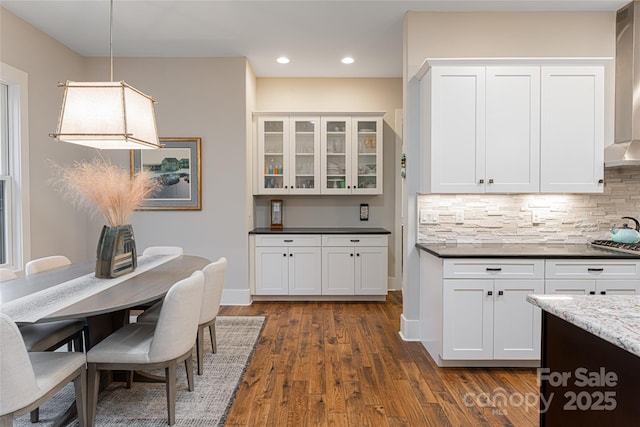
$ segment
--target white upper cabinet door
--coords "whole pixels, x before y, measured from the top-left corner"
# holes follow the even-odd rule
[[[320,194],[320,184],[319,180],[320,174],[320,117],[291,117],[290,126],[290,141],[291,141],[289,166],[291,170],[286,171],[289,179],[290,194]]]
[[[597,193],[603,191],[604,162],[604,66],[543,66],[542,71],[541,105],[541,192],[572,192]]]
[[[383,154],[383,121],[381,117],[354,117],[352,121],[352,131],[353,135],[352,144],[352,164],[350,170],[352,176],[351,180],[352,186],[352,194],[382,194],[382,178],[383,166],[382,162]]]
[[[430,191],[436,193],[473,193],[484,192],[485,162],[485,67],[442,67],[431,68],[431,80],[426,91],[432,92],[424,97],[426,101],[424,118],[431,121],[427,129],[426,142],[428,146],[430,161],[424,167],[430,168]]]
[[[539,192],[540,90],[540,66],[486,67],[486,114],[485,191],[494,193],[531,192]]]
[[[256,185],[257,189],[257,194],[289,194],[290,180],[287,175],[288,171],[289,155],[289,120],[288,116],[277,117],[273,116],[271,117],[259,117],[257,133],[258,139],[258,151],[257,158],[258,166],[257,181]]]
[[[350,194],[352,185],[350,171],[352,162],[351,137],[351,117],[321,117],[321,194]]]

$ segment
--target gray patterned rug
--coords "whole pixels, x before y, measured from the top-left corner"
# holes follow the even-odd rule
[[[218,352],[205,354],[203,376],[195,375],[195,392],[188,392],[184,367],[178,370],[176,413],[176,426],[201,427],[223,426],[225,418],[250,359],[264,322],[264,316],[218,316],[216,323],[216,329]],[[96,420],[96,427],[120,427],[124,426],[159,427],[167,426],[165,384],[135,383],[131,389],[126,389],[122,383],[113,383],[99,396]],[[28,414],[14,421],[14,426],[27,427],[40,427],[51,426],[55,417],[66,409],[75,398],[72,385],[65,388],[40,408],[40,423],[31,425]],[[205,349],[211,349],[208,334],[205,334]],[[194,350],[194,372],[197,370]],[[77,420],[68,425],[78,426]]]

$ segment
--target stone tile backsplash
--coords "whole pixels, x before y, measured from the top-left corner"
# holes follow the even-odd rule
[[[621,220],[622,215],[640,219],[640,165],[605,169],[605,183],[604,192],[600,194],[519,194],[501,195],[479,194],[443,195],[419,195],[418,200],[418,211],[425,210],[438,216],[437,224],[418,224],[418,242],[423,243],[584,243],[591,239],[610,239],[609,230],[615,225],[620,226],[627,220]],[[456,223],[456,214],[462,212],[465,219],[460,223]]]

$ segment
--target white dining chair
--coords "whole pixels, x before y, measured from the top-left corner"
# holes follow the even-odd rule
[[[184,252],[182,247],[176,246],[152,246],[148,247],[144,250],[142,255],[172,255],[170,254],[179,255],[183,255]]]
[[[44,257],[32,260],[26,263],[25,268],[25,274],[28,275],[50,270],[72,264],[71,262],[66,256],[58,255],[53,256]]]
[[[0,334],[2,341],[0,348],[0,427],[12,426],[14,419],[37,408],[48,400],[70,382],[74,381],[77,412],[80,427],[86,426],[86,373],[85,366],[86,358],[84,353],[68,352],[36,352],[28,353],[20,332],[17,326],[9,316],[0,313]]]
[[[202,375],[203,371],[204,347],[204,332],[208,327],[212,346],[212,350],[214,354],[217,352],[217,343],[215,331],[215,322],[220,306],[221,299],[227,267],[227,260],[224,256],[216,261],[209,264],[202,270],[205,278],[196,343],[197,363],[198,367],[197,371],[198,375]],[[156,323],[162,308],[162,303],[160,302],[144,312],[138,317],[137,322],[142,323]]]
[[[101,370],[136,370],[165,369],[165,384],[167,396],[168,424],[172,426],[175,422],[176,383],[176,371],[178,363],[185,362],[189,392],[194,390],[192,354],[197,331],[204,278],[202,271],[195,271],[190,277],[177,282],[167,292],[157,324],[128,324],[117,330],[87,352],[88,372],[88,419],[89,425],[94,425]]]
[[[15,279],[17,276],[16,272],[12,269],[4,267],[0,268],[0,282],[2,282]]]

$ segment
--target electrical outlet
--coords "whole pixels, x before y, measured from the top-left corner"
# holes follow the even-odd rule
[[[464,223],[464,211],[462,210],[460,210],[455,212],[455,222],[456,224],[460,224]]]
[[[539,224],[543,223],[543,220],[541,211],[536,209],[537,210],[532,210],[532,224]]]
[[[424,209],[420,211],[420,224],[437,224],[439,220],[439,214]]]

